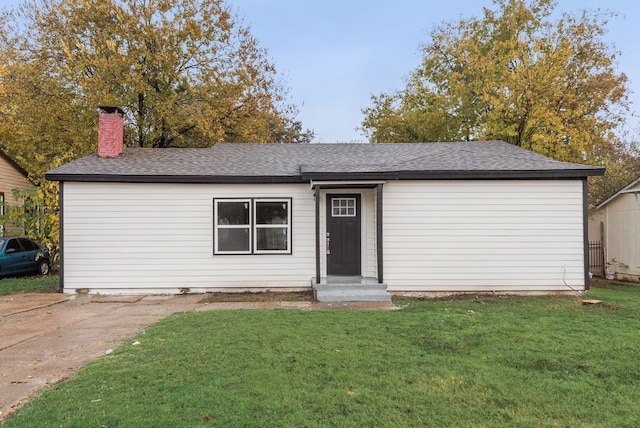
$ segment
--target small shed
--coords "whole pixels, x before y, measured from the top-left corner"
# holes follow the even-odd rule
[[[47,178],[61,182],[61,286],[66,294],[83,288],[91,293],[121,294],[236,291],[325,289],[325,299],[374,300],[345,292],[373,287],[382,295],[416,293],[551,293],[587,290],[587,176],[603,174],[602,168],[559,162],[501,141],[440,143],[376,144],[216,144],[211,148],[123,149],[121,140],[114,146],[47,172]]]
[[[602,254],[603,266],[593,270],[593,274],[599,274],[604,270],[608,278],[615,278],[623,280],[640,281],[640,176],[613,195],[589,211],[588,228],[589,238]]]

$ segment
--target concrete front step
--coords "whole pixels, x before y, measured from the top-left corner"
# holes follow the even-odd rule
[[[386,284],[348,284],[324,284],[314,284],[314,288],[319,289],[326,291],[341,291],[350,290],[356,292],[360,291],[377,290],[386,291]]]
[[[391,302],[391,296],[386,291],[383,293],[340,293],[324,292],[320,290],[316,290],[316,300],[323,303],[344,302]]]
[[[386,290],[386,283],[379,284],[376,279],[358,277],[334,278],[322,278],[320,284],[316,284],[314,279],[312,279],[312,285],[314,289],[314,293],[317,301],[325,303],[338,302],[391,302],[391,296]]]

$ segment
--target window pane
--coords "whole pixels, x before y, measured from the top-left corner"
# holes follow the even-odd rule
[[[7,251],[10,249],[14,251],[15,252],[20,252],[23,250],[22,249],[19,244],[17,239],[12,239],[8,242],[6,250]]]
[[[258,202],[256,204],[256,224],[288,224],[288,202],[272,202],[274,201],[266,202]]]
[[[284,251],[288,250],[288,228],[284,227],[280,228],[277,227],[273,228],[260,228],[256,229],[257,237],[257,251],[266,250],[280,250]]]
[[[249,225],[249,202],[243,201],[234,202],[217,202],[218,225]]]
[[[218,251],[223,252],[237,252],[241,251],[248,252],[250,248],[249,229],[247,228],[226,228],[222,227],[217,229],[218,233],[217,237],[218,247]]]
[[[351,217],[356,216],[356,198],[333,198],[331,204],[332,202],[332,216],[337,217]]]
[[[27,239],[21,239],[23,238],[19,239],[20,243],[25,251],[31,251],[36,250],[38,249],[36,245],[31,241]]]

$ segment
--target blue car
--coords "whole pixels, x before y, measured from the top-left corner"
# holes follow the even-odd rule
[[[0,237],[0,277],[22,274],[35,273],[42,275],[48,275],[50,267],[50,258],[48,250],[36,242],[28,238],[20,237]]]

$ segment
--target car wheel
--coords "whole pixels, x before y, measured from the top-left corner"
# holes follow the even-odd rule
[[[44,276],[48,274],[49,272],[49,265],[47,261],[43,261],[39,263],[38,268],[38,272],[39,274]]]

